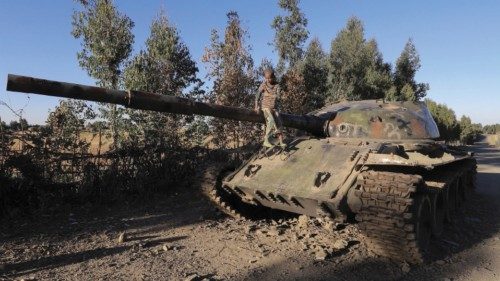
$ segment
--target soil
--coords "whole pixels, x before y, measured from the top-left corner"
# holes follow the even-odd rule
[[[4,222],[0,227],[0,280],[256,280],[500,280],[500,275],[500,150],[481,143],[470,148],[477,153],[478,175],[476,192],[453,218],[453,223],[447,225],[442,237],[433,242],[431,263],[412,267],[405,263],[398,263],[376,256],[368,251],[363,237],[354,225],[342,224],[326,224],[318,220],[305,217],[276,217],[266,220],[236,220],[223,215],[214,208],[200,190],[192,187],[177,187],[176,192],[167,196],[157,197],[142,203],[121,203],[109,208],[95,208],[89,205],[52,215],[40,214],[30,220]]]

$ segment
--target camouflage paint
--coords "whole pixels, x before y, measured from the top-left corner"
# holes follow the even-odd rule
[[[317,117],[335,113],[330,116],[327,128],[328,136],[342,138],[362,138],[385,139],[397,140],[410,139],[434,139],[439,137],[439,131],[427,108],[423,102],[392,102],[390,103],[378,100],[364,100],[338,103],[326,107],[314,113]]]

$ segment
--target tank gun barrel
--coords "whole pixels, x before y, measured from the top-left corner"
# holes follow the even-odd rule
[[[121,105],[130,108],[177,114],[209,116],[234,120],[261,123],[265,122],[263,114],[246,108],[233,107],[195,101],[190,99],[172,96],[132,90],[130,91],[114,90],[97,87],[42,79],[32,77],[9,74],[7,81],[7,90],[15,92],[31,93],[50,96],[83,100]],[[303,130],[316,135],[325,135],[324,130],[325,119],[311,115],[297,115],[280,113],[280,117],[282,118],[283,126]]]

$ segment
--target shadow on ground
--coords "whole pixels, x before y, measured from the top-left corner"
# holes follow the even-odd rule
[[[180,236],[176,237],[172,237],[150,240],[142,244],[117,246],[118,247],[100,247],[95,249],[82,251],[81,252],[60,254],[16,263],[8,264],[5,269],[6,272],[12,272],[11,277],[22,275],[29,274],[39,271],[92,260],[96,260],[106,256],[117,255],[129,250],[134,251],[134,247],[148,248],[167,243],[178,241],[187,238],[187,236]],[[127,240],[130,241],[134,241],[146,239],[157,238],[157,236],[153,236],[149,237],[137,237]]]
[[[134,251],[133,247],[149,248],[187,238],[187,236],[171,237],[160,237],[156,233],[179,227],[197,224],[205,220],[217,220],[221,218],[215,211],[210,202],[199,192],[195,190],[185,190],[175,194],[162,197],[142,204],[117,206],[92,210],[78,210],[55,217],[41,217],[12,222],[9,228],[4,225],[0,227],[0,272],[0,277],[14,277],[92,260],[98,260],[107,256],[121,254],[127,251]],[[39,249],[46,245],[60,245],[66,243],[90,243],[94,240],[100,241],[106,245],[93,249],[70,253],[56,254],[47,254],[45,250],[40,253]],[[127,245],[121,245],[116,241],[122,231],[127,231]],[[4,245],[8,245],[11,250],[16,252],[15,256],[8,259],[2,257],[5,251]],[[49,248],[52,253],[58,249]],[[22,261],[22,256],[30,258]]]

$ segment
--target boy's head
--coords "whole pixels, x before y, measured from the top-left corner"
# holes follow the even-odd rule
[[[275,82],[275,78],[274,71],[270,68],[268,68],[264,70],[264,77],[267,82],[273,83]]]

